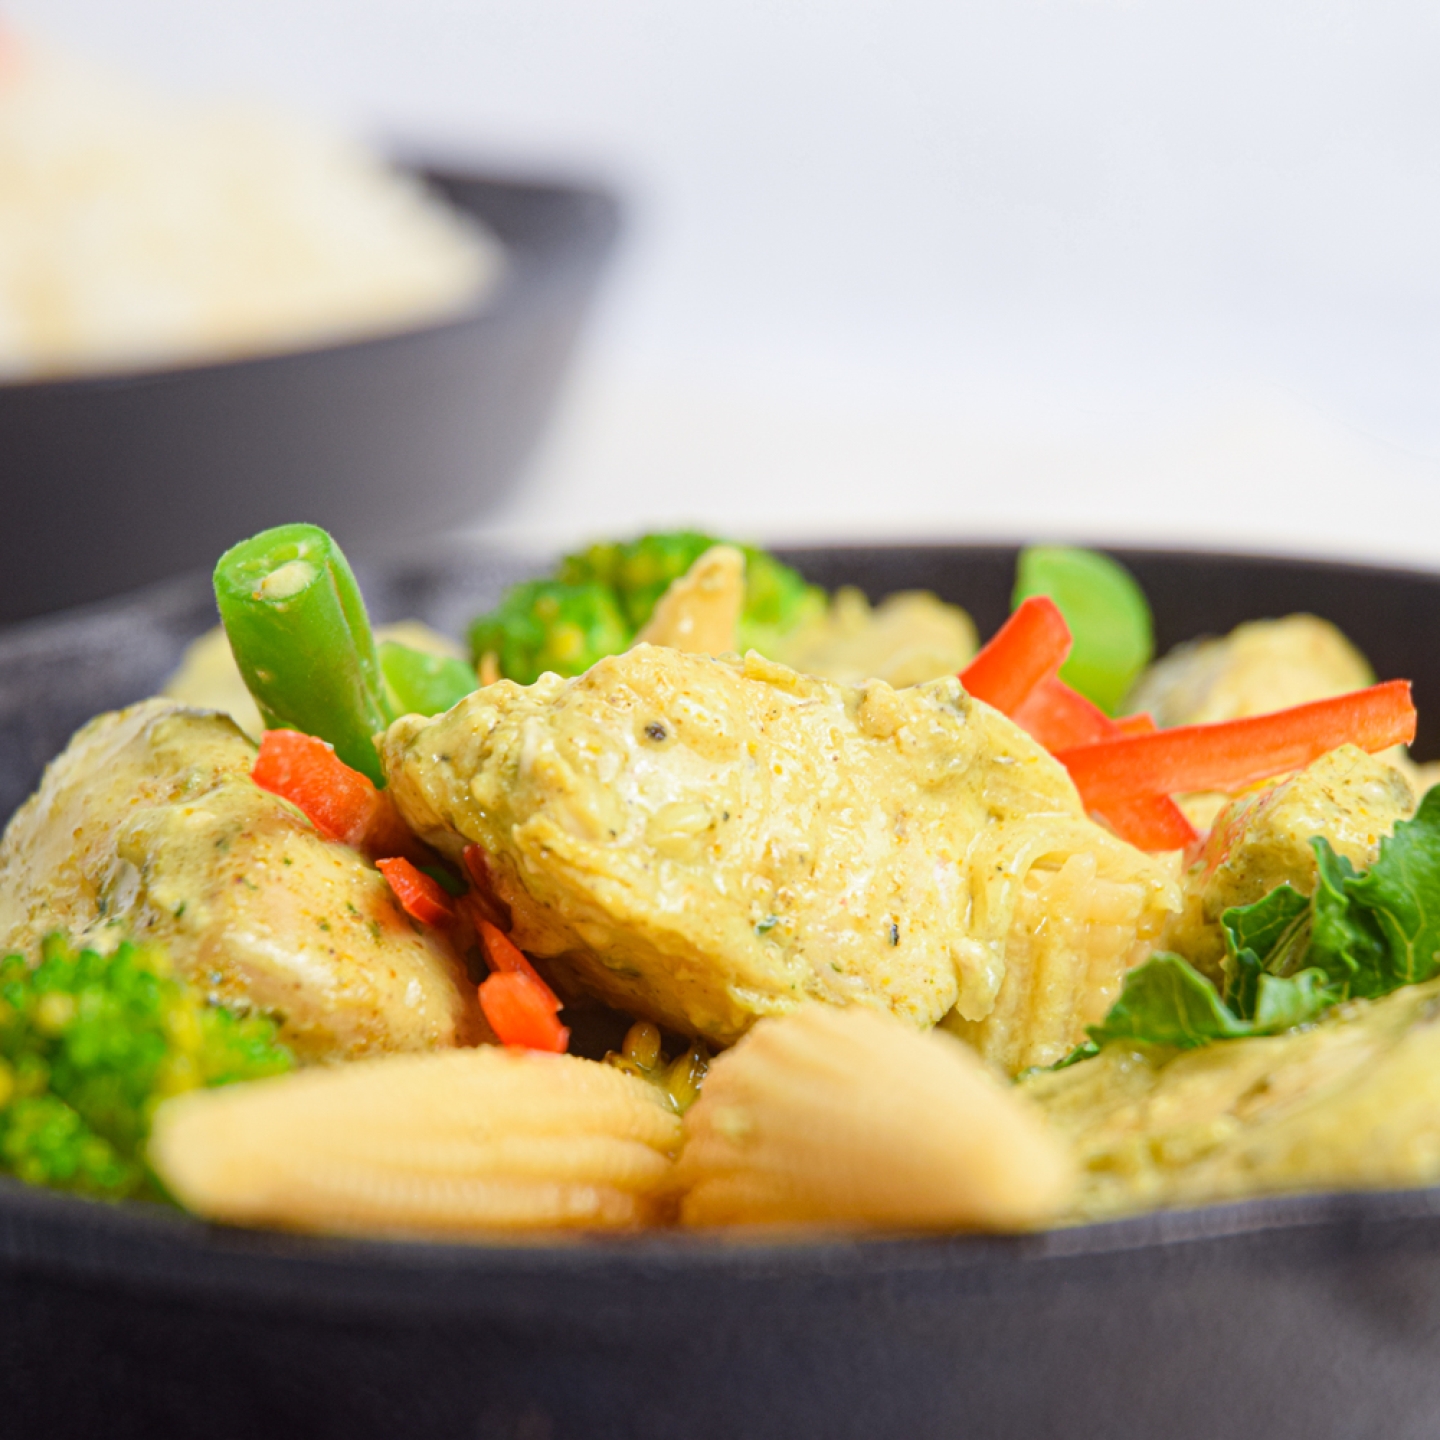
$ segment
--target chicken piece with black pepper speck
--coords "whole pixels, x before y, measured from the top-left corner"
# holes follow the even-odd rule
[[[442,717],[398,719],[383,738],[382,755],[395,801],[416,833],[455,856],[471,843],[484,847],[495,891],[513,915],[515,940],[556,978],[660,1024],[723,1044],[737,1039],[758,1017],[786,1012],[809,1000],[883,1008],[922,1028],[953,1012],[983,1053],[998,1039],[983,1028],[1006,986],[1012,932],[1030,870],[1058,870],[1077,853],[1093,857],[1090,873],[1131,886],[1136,898],[1101,980],[1089,964],[1065,973],[1089,986],[1063,1014],[1051,1004],[1039,1050],[1059,1056],[1088,1019],[1098,1020],[1144,936],[1154,934],[1175,892],[1166,869],[1086,819],[1067,772],[1018,727],[970,696],[953,677],[898,691],[877,680],[854,689],[800,674],[755,655],[717,660],[643,644],[568,681],[549,674],[529,688],[503,681],[467,698]],[[1039,1014],[1011,977],[1005,1024],[1024,1029]],[[1035,1045],[1011,1045],[1003,1063],[1032,1062]]]

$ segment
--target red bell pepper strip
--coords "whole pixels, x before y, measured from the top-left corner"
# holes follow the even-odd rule
[[[1121,838],[1142,850],[1153,852],[1188,848],[1199,836],[1175,801],[1167,796],[1146,796],[1127,801],[1117,801],[1102,807],[1089,807]]]
[[[1047,749],[1053,752],[1112,738],[1118,733],[1117,723],[1086,698],[1055,676],[1040,681],[1010,717]]]
[[[478,991],[480,1005],[487,1021],[499,1040],[505,1045],[563,1054],[568,1045],[569,1031],[559,1021],[550,1003],[554,998],[543,984],[520,970],[492,974],[480,984]]]
[[[1071,633],[1058,607],[1048,597],[1034,596],[1024,601],[959,676],[967,692],[1007,715],[1013,715],[1039,683],[1055,675],[1071,649]]]
[[[256,784],[298,806],[325,837],[358,846],[364,842],[380,807],[380,793],[370,779],[340,760],[331,746],[313,736],[284,728],[265,731],[251,775]]]
[[[384,876],[396,898],[406,913],[421,923],[442,928],[455,922],[456,912],[450,898],[436,881],[416,868],[409,860],[402,856],[376,860],[376,867]]]
[[[1408,681],[1395,681],[1269,714],[1216,723],[1162,729],[1153,733],[1121,737],[1062,751],[1057,756],[1069,769],[1088,808],[1103,811],[1108,806],[1142,797],[1202,790],[1233,792],[1275,775],[1299,770],[1342,744],[1351,743],[1371,753],[1414,739],[1416,718]]]
[[[1116,737],[1123,733],[1121,723],[1105,715],[1103,711],[1055,676],[1040,682],[1014,714],[1014,720],[1051,751],[1059,751]],[[1089,806],[1120,836],[1143,850],[1154,851],[1185,848],[1196,839],[1196,833],[1174,801],[1163,795],[1118,802],[1104,808]],[[1154,721],[1147,716],[1143,718],[1151,729]]]

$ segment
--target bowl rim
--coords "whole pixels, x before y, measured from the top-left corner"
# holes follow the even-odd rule
[[[1428,1238],[1440,1234],[1440,1188],[1289,1193],[1186,1209],[1162,1209],[1105,1221],[1016,1234],[834,1231],[786,1234],[666,1230],[531,1238],[501,1234],[463,1239],[352,1237],[224,1225],[149,1202],[105,1202],[27,1186],[0,1176],[0,1268],[21,1268],[60,1279],[141,1289],[178,1298],[198,1295],[240,1303],[281,1303],[319,1313],[371,1311],[394,1318],[401,1311],[510,1311],[513,1295],[474,1284],[480,1279],[544,1284],[559,1279],[594,1285],[726,1278],[747,1285],[800,1278],[833,1282],[930,1275],[977,1284],[1108,1256],[1137,1259],[1198,1245],[1284,1233],[1362,1233],[1372,1241],[1422,1230]]]

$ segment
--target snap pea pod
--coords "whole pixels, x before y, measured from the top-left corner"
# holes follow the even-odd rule
[[[1062,546],[1038,546],[1025,549],[1019,557],[1014,605],[1036,595],[1048,596],[1058,605],[1073,635],[1073,647],[1060,672],[1060,678],[1110,715],[1115,712],[1131,685],[1153,654],[1153,632],[1150,610],[1143,592],[1129,571],[1112,558],[1094,551]]]
[[[477,688],[477,673],[462,661],[448,656],[432,654],[392,640],[383,640],[378,648],[381,669],[392,706],[397,714],[415,713],[429,716],[444,712]]]
[[[237,665],[268,729],[288,728],[313,735],[331,744],[339,758],[383,787],[385,780],[372,738],[394,718],[386,693],[377,652],[359,586],[339,546],[326,531],[313,525],[291,524],[269,529],[231,548],[220,559],[213,574],[217,604]]]

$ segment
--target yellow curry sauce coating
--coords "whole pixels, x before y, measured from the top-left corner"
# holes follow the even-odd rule
[[[219,1001],[276,1013],[284,1040],[304,1058],[346,1058],[370,1052],[414,1050],[473,1042],[486,1031],[471,987],[445,937],[415,925],[399,911],[382,876],[356,850],[324,839],[297,809],[250,780],[256,748],[228,717],[154,700],[91,720],[47,770],[36,794],[13,817],[0,844],[0,952],[34,952],[44,935],[58,928],[105,949],[109,935],[161,941],[179,973]]]
[[[809,999],[887,1009],[917,1026],[932,1025],[953,1008],[976,1022],[991,1012],[1005,975],[1007,938],[1026,870],[1057,855],[1121,845],[1085,817],[1067,773],[1025,733],[947,678],[900,692],[879,681],[855,689],[804,676],[755,655],[718,661],[642,644],[569,681],[548,675],[529,688],[502,681],[470,696],[442,717],[398,719],[381,743],[386,772],[401,812],[420,835],[454,855],[470,842],[483,846],[521,947],[614,1005],[682,1031],[728,1044],[760,1016],[784,1013]],[[1157,898],[1165,886],[1147,857],[1122,847]]]
[[[1083,1175],[1070,1216],[1075,1219],[1099,1219],[1159,1206],[1199,1205],[1285,1191],[1400,1187],[1440,1183],[1440,980],[1430,980],[1372,1002],[1350,1001],[1314,1025],[1276,1036],[1222,1042],[1183,1052],[1112,1043],[1097,1057],[1064,1069],[1027,1076],[1019,1088],[1074,1148]]]

